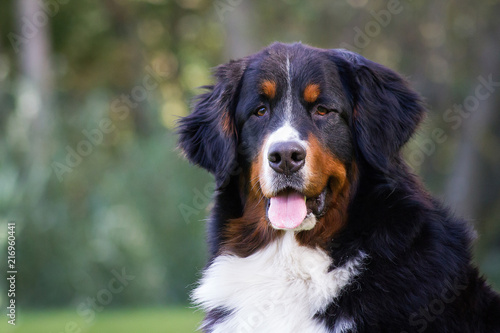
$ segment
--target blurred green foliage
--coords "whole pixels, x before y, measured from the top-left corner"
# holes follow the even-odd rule
[[[325,48],[346,47],[410,76],[411,83],[424,95],[431,110],[430,117],[408,149],[409,156],[416,150],[425,153],[422,161],[413,165],[433,193],[446,199],[447,182],[452,178],[458,148],[462,143],[466,126],[454,130],[441,116],[444,111],[462,102],[477,84],[477,77],[491,75],[499,82],[499,1],[488,0],[480,5],[470,2],[445,4],[428,1],[400,1],[400,11],[380,19],[388,4],[382,1],[351,0],[334,2],[283,0],[274,2],[217,0],[53,1],[59,5],[48,22],[16,52],[11,34],[22,34],[21,1],[3,1],[0,17],[0,247],[5,248],[7,221],[17,222],[18,303],[28,307],[67,306],[76,309],[106,288],[113,276],[112,271],[124,268],[135,278],[122,292],[114,294],[110,306],[133,305],[184,304],[205,262],[204,225],[213,184],[211,176],[186,162],[176,148],[175,119],[188,113],[190,100],[200,91],[197,87],[211,83],[210,68],[231,58],[255,51],[275,40],[287,42],[298,41]],[[471,211],[481,236],[477,249],[477,260],[492,281],[500,287],[500,180],[498,156],[500,117],[496,111],[479,131],[480,147],[472,156],[477,161],[474,193],[465,189],[477,199]],[[47,37],[48,80],[41,83],[31,82],[29,48],[44,32]],[[443,129],[449,139],[428,155],[423,147],[435,128]],[[500,94],[496,91],[488,102],[491,109],[498,110]],[[39,113],[28,112],[37,101],[42,105]],[[0,292],[0,306],[6,306],[6,292]],[[0,268],[6,271],[3,259]],[[5,280],[0,285],[5,290]]]
[[[26,311],[21,312],[19,322],[15,327],[11,326],[2,331],[8,333],[44,333],[77,332],[96,333],[134,332],[165,333],[194,332],[196,328],[200,325],[202,318],[202,314],[200,311],[196,312],[189,308],[171,307],[161,309],[153,308],[146,308],[139,310],[129,309],[116,311],[110,310],[104,311],[95,321],[90,324],[79,318],[77,314],[68,310]],[[5,324],[2,321],[0,328]]]

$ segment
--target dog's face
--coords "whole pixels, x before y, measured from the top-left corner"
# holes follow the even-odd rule
[[[249,170],[249,185],[255,196],[263,196],[266,204],[266,215],[273,228],[280,229],[310,229],[314,227],[318,218],[324,215],[328,205],[344,187],[347,175],[353,159],[353,144],[349,124],[353,109],[348,97],[345,92],[336,66],[328,57],[328,53],[301,49],[293,53],[271,51],[248,65],[241,83],[241,89],[235,110],[235,123],[239,132],[241,161],[249,161],[245,168]]]
[[[299,236],[304,243],[320,244],[328,239],[345,224],[350,195],[354,190],[359,173],[368,168],[382,174],[390,172],[399,156],[399,149],[408,139],[422,117],[423,112],[417,95],[409,89],[402,78],[390,70],[352,53],[340,50],[321,50],[298,44],[274,44],[260,52],[219,67],[216,74],[218,81],[206,94],[201,95],[193,113],[180,121],[180,145],[189,159],[214,173],[219,189],[238,187],[237,195],[243,208],[240,215],[232,218],[224,232],[227,241],[242,242],[241,233],[257,238],[254,242],[266,242],[281,229],[301,231]]]

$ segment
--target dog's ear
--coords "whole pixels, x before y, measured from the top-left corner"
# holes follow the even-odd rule
[[[177,130],[179,137],[179,147],[191,162],[204,168],[215,175],[217,188],[221,186],[227,181],[236,160],[237,136],[234,120],[234,110],[241,80],[245,67],[245,58],[227,63],[216,68],[215,75],[217,81],[215,85],[203,87],[209,91],[196,97],[193,110],[190,115],[179,120]]]
[[[353,82],[348,83],[351,91],[354,111],[352,119],[352,124],[355,141],[360,153],[371,166],[384,172],[390,171],[393,161],[400,156],[399,150],[409,139],[424,116],[425,112],[420,96],[410,88],[406,80],[392,70],[374,62],[370,61],[355,53],[343,50],[336,50],[336,54],[348,61]]]

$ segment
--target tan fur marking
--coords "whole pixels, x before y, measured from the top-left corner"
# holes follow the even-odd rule
[[[225,111],[222,116],[221,123],[222,130],[227,136],[231,136],[235,131],[234,124],[228,111]]]
[[[320,86],[317,84],[308,84],[304,90],[304,100],[309,103],[313,103],[316,101],[320,94]]]
[[[261,84],[261,91],[267,98],[272,99],[275,97],[276,93],[276,82],[269,80],[264,80]]]
[[[328,185],[331,193],[327,198],[327,203],[326,214],[322,217],[318,219],[316,226],[312,229],[298,233],[296,237],[300,244],[307,246],[314,247],[318,246],[325,247],[332,238],[345,224],[347,217],[347,207],[350,198],[351,184],[352,180],[348,179],[347,174],[346,166],[334,156],[327,152],[314,135],[309,135],[309,148],[306,160],[306,164],[311,171],[308,177],[308,185],[306,189],[306,196],[311,197],[316,197]],[[356,173],[356,167],[354,163],[351,167],[351,173]]]
[[[345,165],[332,155],[326,152],[327,150],[323,148],[321,144],[313,134],[308,136],[309,147],[306,159],[306,164],[308,167],[309,171],[307,188],[304,194],[309,197],[317,196],[324,188],[329,178],[334,178],[335,182],[334,186],[338,189],[342,188],[346,180],[347,172]]]

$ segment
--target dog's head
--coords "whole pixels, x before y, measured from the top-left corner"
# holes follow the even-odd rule
[[[180,146],[190,160],[213,173],[220,191],[231,182],[237,183],[243,208],[242,216],[227,227],[226,238],[242,238],[238,233],[252,234],[263,242],[271,238],[281,229],[302,231],[300,237],[304,243],[318,243],[331,237],[345,223],[345,212],[358,175],[365,170],[383,175],[392,173],[399,159],[399,150],[411,136],[422,117],[424,112],[417,94],[411,90],[400,76],[391,70],[346,50],[322,50],[298,44],[291,45],[276,43],[258,53],[218,67],[216,71],[217,84],[208,88],[208,92],[200,96],[191,115],[182,119],[179,124]],[[241,225],[245,223],[248,231],[243,232]]]

